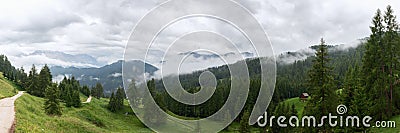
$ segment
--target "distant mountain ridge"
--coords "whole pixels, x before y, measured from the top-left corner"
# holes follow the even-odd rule
[[[79,54],[75,55],[69,54],[63,52],[55,51],[41,50],[37,50],[30,54],[31,55],[39,55],[43,54],[50,58],[64,60],[68,60],[72,62],[80,63],[83,62],[91,64],[98,64],[97,59],[89,55],[85,54]]]
[[[114,89],[121,86],[122,88],[122,64],[125,62],[121,60],[118,61],[113,63],[99,68],[85,68],[69,67],[65,68],[60,66],[56,66],[50,67],[51,72],[53,77],[53,81],[57,81],[59,82],[65,76],[74,76],[80,83],[82,85],[94,86],[97,82],[100,82],[103,86],[106,93],[109,93]],[[145,66],[145,72],[150,74],[151,76],[156,70],[157,72],[158,68],[150,64],[137,60],[132,60],[134,61],[129,61],[124,64],[127,67],[139,67],[143,66],[144,63]]]
[[[86,68],[68,67],[66,68],[58,66],[54,66],[50,68],[53,76],[53,80],[57,81],[62,79],[65,75],[70,76],[74,76],[83,85],[94,86],[98,82],[102,83],[104,87],[105,92],[108,93],[115,88],[123,86],[122,79],[122,65],[124,61],[120,60],[114,63],[98,68],[93,67],[91,68]],[[300,61],[305,60],[314,55],[314,50],[315,46],[310,46],[310,47],[293,52],[285,52],[281,54],[276,56],[277,63],[280,67],[285,66],[292,66],[293,63]],[[145,72],[153,75],[158,69],[158,68],[150,64],[138,60],[128,61],[128,62],[124,64],[124,67],[138,68],[143,67],[143,63],[145,66]],[[220,79],[230,75],[226,65],[222,65],[224,66],[219,66],[208,68],[211,72],[217,72],[216,77]],[[354,53],[355,48],[343,47],[343,45],[330,45],[329,50],[335,54],[333,55],[340,54],[347,55],[349,50],[353,50]],[[179,53],[182,55],[190,55],[196,58],[217,58],[219,55],[208,54],[193,52],[187,52],[185,53]],[[197,83],[199,81],[197,79],[199,75],[193,74],[186,74],[181,76],[181,80],[188,80],[194,78],[195,76],[196,80],[190,80]],[[259,68],[255,67],[250,73],[250,75],[257,75]],[[247,63],[257,63],[255,58],[249,58]],[[253,54],[249,52],[247,53],[245,52],[240,54],[249,55]],[[233,53],[227,53],[221,56],[228,56]],[[134,72],[136,70],[130,69],[124,69]],[[344,70],[348,67],[344,68],[339,68]]]

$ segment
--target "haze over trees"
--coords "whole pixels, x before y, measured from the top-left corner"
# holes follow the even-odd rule
[[[371,115],[375,120],[387,120],[395,115],[399,115],[400,111],[400,93],[399,89],[400,77],[400,62],[400,43],[399,26],[396,21],[392,8],[388,6],[383,14],[378,10],[372,21],[371,32],[371,36],[361,40],[362,44],[354,48],[350,48],[346,50],[337,50],[335,46],[326,44],[322,38],[320,45],[311,46],[316,52],[315,56],[289,64],[278,63],[276,87],[272,101],[267,111],[270,115],[280,115],[297,114],[296,107],[292,105],[284,105],[278,104],[282,101],[289,98],[298,97],[301,93],[306,92],[310,93],[311,97],[307,102],[303,115],[312,115],[317,118],[323,116],[336,113],[336,107],[340,104],[346,105],[349,110],[346,115],[353,115],[362,116]],[[157,103],[161,105],[165,105],[162,109],[170,111],[177,115],[198,118],[203,118],[211,115],[221,108],[228,95],[230,88],[230,75],[227,65],[206,69],[215,74],[218,81],[216,92],[207,102],[197,106],[190,106],[181,104],[173,99],[165,92],[162,84],[162,80],[155,80],[156,93],[160,95],[159,98],[154,98]],[[251,79],[250,82],[250,92],[244,109],[234,121],[239,122],[243,121],[244,112],[251,111],[254,100],[258,96],[259,80],[259,70],[258,59],[249,59],[245,61],[248,66]],[[324,126],[315,128],[300,128],[294,129],[291,127],[284,128],[274,127],[268,130],[275,132],[281,131],[318,132],[355,132],[366,131],[367,129],[362,127],[346,128],[341,129],[330,127],[328,123],[324,122]],[[179,77],[183,86],[189,93],[194,93],[199,91],[198,77],[204,71],[198,71],[190,74],[184,74]]]

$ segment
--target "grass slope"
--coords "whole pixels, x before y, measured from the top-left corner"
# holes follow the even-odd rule
[[[178,129],[175,127],[179,127],[179,129],[187,129],[185,130],[179,131],[179,130],[176,132],[194,132],[195,128],[194,129],[195,125],[191,125],[187,124],[188,125],[178,124],[174,125],[173,124],[169,124],[165,125],[165,128],[174,128],[174,130]],[[201,128],[203,129],[199,132],[209,132],[214,131],[211,129],[216,129],[216,128],[221,126],[220,123],[210,120],[201,127],[208,127],[206,128]],[[240,126],[239,122],[235,122],[235,121],[231,123],[226,130],[219,131],[222,133],[228,133],[235,132],[239,132]],[[197,118],[181,116],[174,114],[173,112],[167,111],[167,114],[180,119],[191,120],[196,120],[200,118]],[[259,129],[252,126],[250,128],[251,133],[252,132],[258,132],[259,130]],[[168,121],[172,123],[174,121],[169,120]]]
[[[0,71],[0,99],[2,99],[8,97],[14,96],[17,93],[13,90],[16,90],[17,87],[10,81],[4,77],[2,73]]]
[[[26,93],[18,99],[15,104],[16,106],[16,117],[17,121],[16,128],[16,132],[86,132],[151,132],[150,130],[144,127],[141,123],[133,114],[133,113],[127,104],[127,101],[123,111],[113,113],[106,109],[108,103],[108,99],[95,99],[94,97],[90,103],[83,104],[83,107],[79,108],[68,108],[63,105],[63,115],[59,117],[58,116],[52,117],[45,114],[43,107],[44,99],[33,96]],[[125,112],[129,112],[130,115],[125,115]],[[82,101],[86,101],[86,99],[82,97]]]
[[[306,102],[299,101],[301,100],[297,97],[295,98],[291,98],[284,101],[282,101],[286,104],[290,105],[290,107],[294,104],[298,113],[297,112],[298,116],[302,116],[303,111],[306,104]]]

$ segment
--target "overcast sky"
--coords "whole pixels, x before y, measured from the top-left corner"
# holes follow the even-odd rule
[[[50,64],[57,60],[38,56],[32,57],[23,56],[38,50],[47,50],[64,52],[70,54],[87,54],[94,57],[100,62],[111,63],[122,58],[125,46],[129,36],[136,23],[151,9],[164,1],[153,0],[81,0],[67,1],[39,0],[1,0],[0,5],[0,53],[8,56],[16,66],[27,66],[38,61]],[[324,37],[329,44],[346,44],[355,40],[368,36],[372,17],[378,8],[383,9],[388,5],[392,5],[396,15],[399,16],[400,10],[400,1],[396,0],[325,0],[321,1],[313,0],[240,0],[239,2],[249,9],[262,25],[269,36],[276,54],[286,51],[294,51],[305,48],[313,44],[317,44],[320,38]],[[179,25],[160,37],[160,41],[174,38],[176,31],[188,30],[203,25],[208,28],[216,28],[230,34],[229,27],[222,27],[228,29],[221,29],[219,22],[203,19],[193,19],[175,23],[174,25]]]

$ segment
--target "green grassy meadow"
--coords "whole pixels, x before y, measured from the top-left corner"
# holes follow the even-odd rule
[[[111,132],[124,132],[141,133],[152,132],[150,129],[146,128],[134,114],[129,106],[127,101],[125,101],[124,109],[115,113],[110,112],[106,107],[108,104],[108,99],[104,98],[99,99],[93,98],[90,103],[85,103],[79,108],[67,108],[62,102],[62,116],[49,116],[45,114],[43,107],[44,99],[30,95],[27,93],[17,99],[15,104],[16,112],[16,125],[15,132],[19,133],[30,132],[44,132],[48,133],[79,132],[88,133]],[[12,96],[16,94],[14,90],[17,86],[0,75],[0,96],[3,98]],[[293,98],[282,101],[290,105],[294,104],[300,117],[307,102],[303,102],[298,98]],[[371,128],[370,132],[377,132],[390,133],[399,132],[398,128]],[[220,132],[238,132],[240,127],[239,122],[234,122],[225,130]],[[400,127],[400,116],[394,116],[391,120],[396,122],[396,127]],[[191,118],[187,118],[167,112],[171,115],[181,119],[193,119]],[[166,125],[165,128],[175,128],[180,125]],[[259,128],[251,127],[251,132],[259,132]],[[87,97],[81,94],[81,100],[82,102],[86,101]],[[211,127],[215,126],[216,122],[207,126]],[[190,126],[186,131],[191,130]],[[124,114],[128,111],[128,115]]]
[[[29,95],[30,94],[24,94],[15,102],[16,108],[16,117],[17,121],[16,128],[16,132],[48,132],[52,133],[59,132],[129,132],[150,132],[152,131],[144,127],[138,119],[133,114],[126,101],[124,110],[114,113],[110,112],[106,107],[108,103],[108,99],[99,99],[93,98],[91,103],[86,103],[80,108],[68,108],[63,105],[62,116],[49,116],[45,114],[43,107],[44,99]],[[86,101],[86,98],[82,98],[82,101]],[[125,115],[125,112],[129,112],[129,115]]]
[[[16,94],[16,93],[17,92],[13,91],[17,89],[15,85],[10,81],[5,78],[1,72],[0,73],[0,99],[7,98],[5,97],[10,97]]]
[[[284,101],[283,102],[287,105],[288,105],[292,106],[294,103],[298,116],[302,116],[302,115],[304,108],[305,104],[306,106],[306,102],[307,101],[303,102],[297,97],[295,98],[291,98]]]

